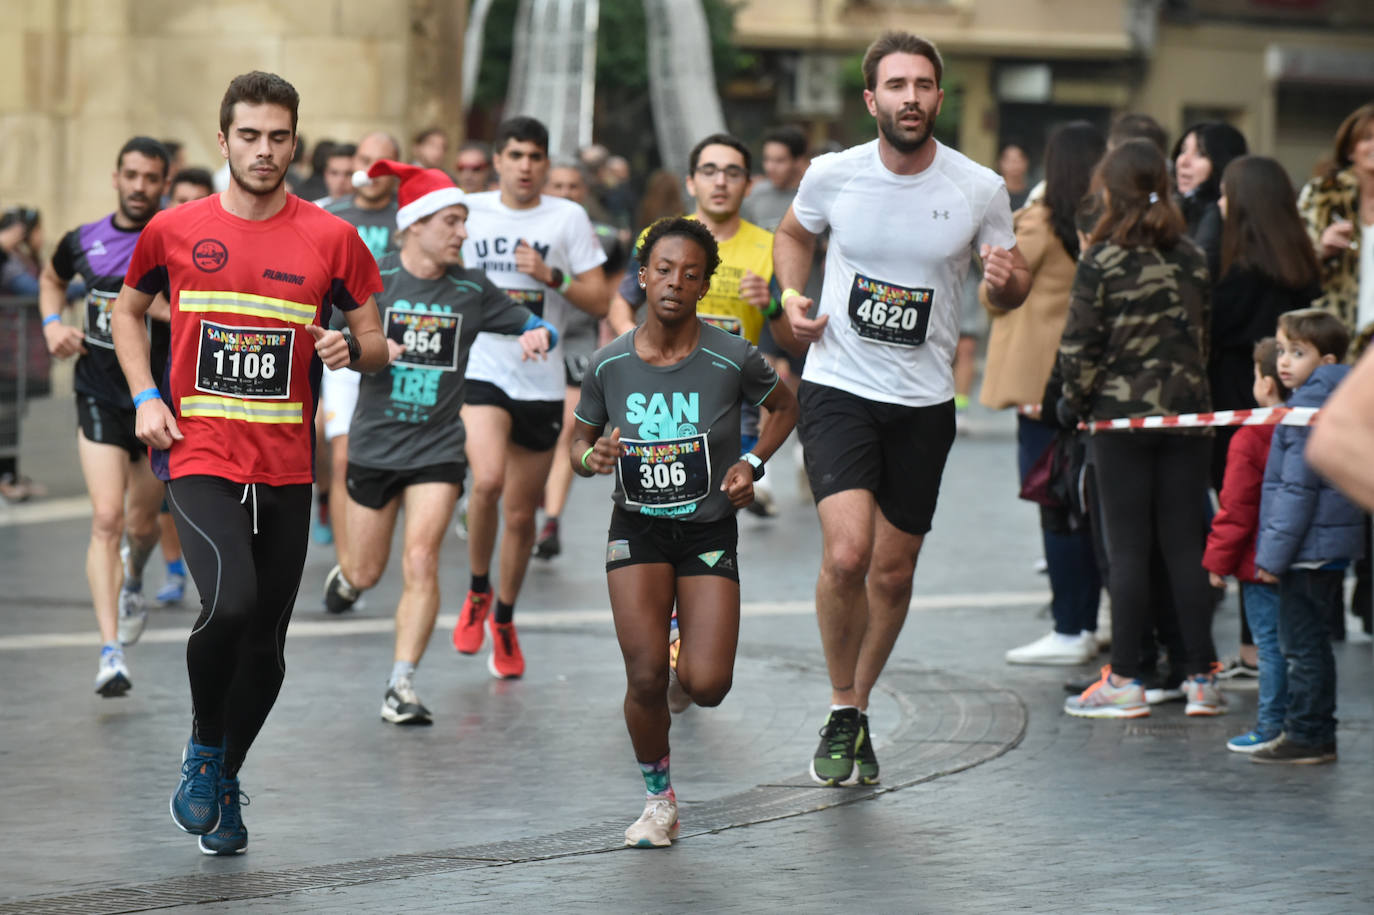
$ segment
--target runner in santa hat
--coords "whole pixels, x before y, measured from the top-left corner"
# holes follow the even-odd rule
[[[399,508],[405,507],[403,590],[397,609],[394,662],[380,715],[395,724],[431,724],[431,714],[415,694],[413,676],[432,632],[439,607],[438,570],[440,545],[463,485],[466,470],[464,426],[460,417],[469,349],[479,331],[517,336],[523,359],[542,359],[558,340],[554,328],[492,284],[483,273],[460,265],[468,212],[463,193],[444,172],[381,159],[366,171],[367,178],[399,177],[397,224],[401,249],[379,263],[384,289],[376,298],[392,359],[385,369],[362,379],[349,442],[347,480],[352,547],[327,577],[326,602],[350,604],[384,572]]]

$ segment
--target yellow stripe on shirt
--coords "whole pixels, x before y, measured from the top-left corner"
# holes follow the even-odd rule
[[[215,396],[192,395],[182,397],[180,403],[180,415],[186,417],[205,417],[256,423],[283,424],[303,424],[303,403],[297,402],[246,400]]]
[[[229,291],[183,290],[179,293],[178,306],[183,311],[225,313],[272,318],[295,324],[308,324],[314,321],[317,309],[314,305],[254,294]]]

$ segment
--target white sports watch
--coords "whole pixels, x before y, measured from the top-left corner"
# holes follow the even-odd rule
[[[765,472],[764,461],[751,451],[742,455],[742,460],[748,462],[753,469],[753,477],[754,481],[758,481],[763,477]]]

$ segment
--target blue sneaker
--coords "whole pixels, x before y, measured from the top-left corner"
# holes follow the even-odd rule
[[[1250,754],[1271,747],[1278,743],[1282,735],[1280,731],[1269,734],[1263,733],[1257,729],[1252,729],[1244,734],[1231,738],[1227,743],[1227,749],[1239,753]]]
[[[241,816],[241,806],[249,806],[250,798],[240,790],[239,779],[221,779],[219,786],[219,822],[217,828],[201,836],[199,840],[199,849],[203,854],[221,856],[241,854],[246,850],[248,834]]]
[[[318,544],[327,546],[334,542],[334,535],[332,529],[332,525],[328,522],[323,522],[317,519],[312,524],[312,539]]]
[[[185,592],[185,576],[180,574],[168,573],[165,583],[157,592],[155,596],[159,604],[165,606],[179,604],[184,600]]]
[[[196,835],[204,835],[215,830],[220,820],[219,790],[223,761],[223,748],[209,747],[188,742],[183,758],[180,784],[170,799],[170,811],[174,823],[185,832]]]

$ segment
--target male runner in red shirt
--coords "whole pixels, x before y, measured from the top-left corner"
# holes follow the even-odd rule
[[[188,565],[202,597],[202,609],[186,648],[194,715],[180,783],[170,803],[174,823],[199,838],[205,854],[241,854],[248,842],[239,809],[238,769],[279,693],[284,674],[284,639],[306,556],[314,462],[313,421],[323,365],[374,371],[388,363],[388,351],[372,295],[382,289],[375,261],[351,225],[288,193],[282,183],[296,143],[298,93],[275,74],[254,72],[234,78],[221,104],[219,144],[231,170],[228,190],[160,214],[144,229],[112,315],[115,348],[134,397],[137,437],[152,447],[152,468],[164,480]],[[149,370],[143,315],[159,291],[171,302],[171,347],[166,373],[156,386]],[[326,330],[333,307],[344,310],[352,335]]]

